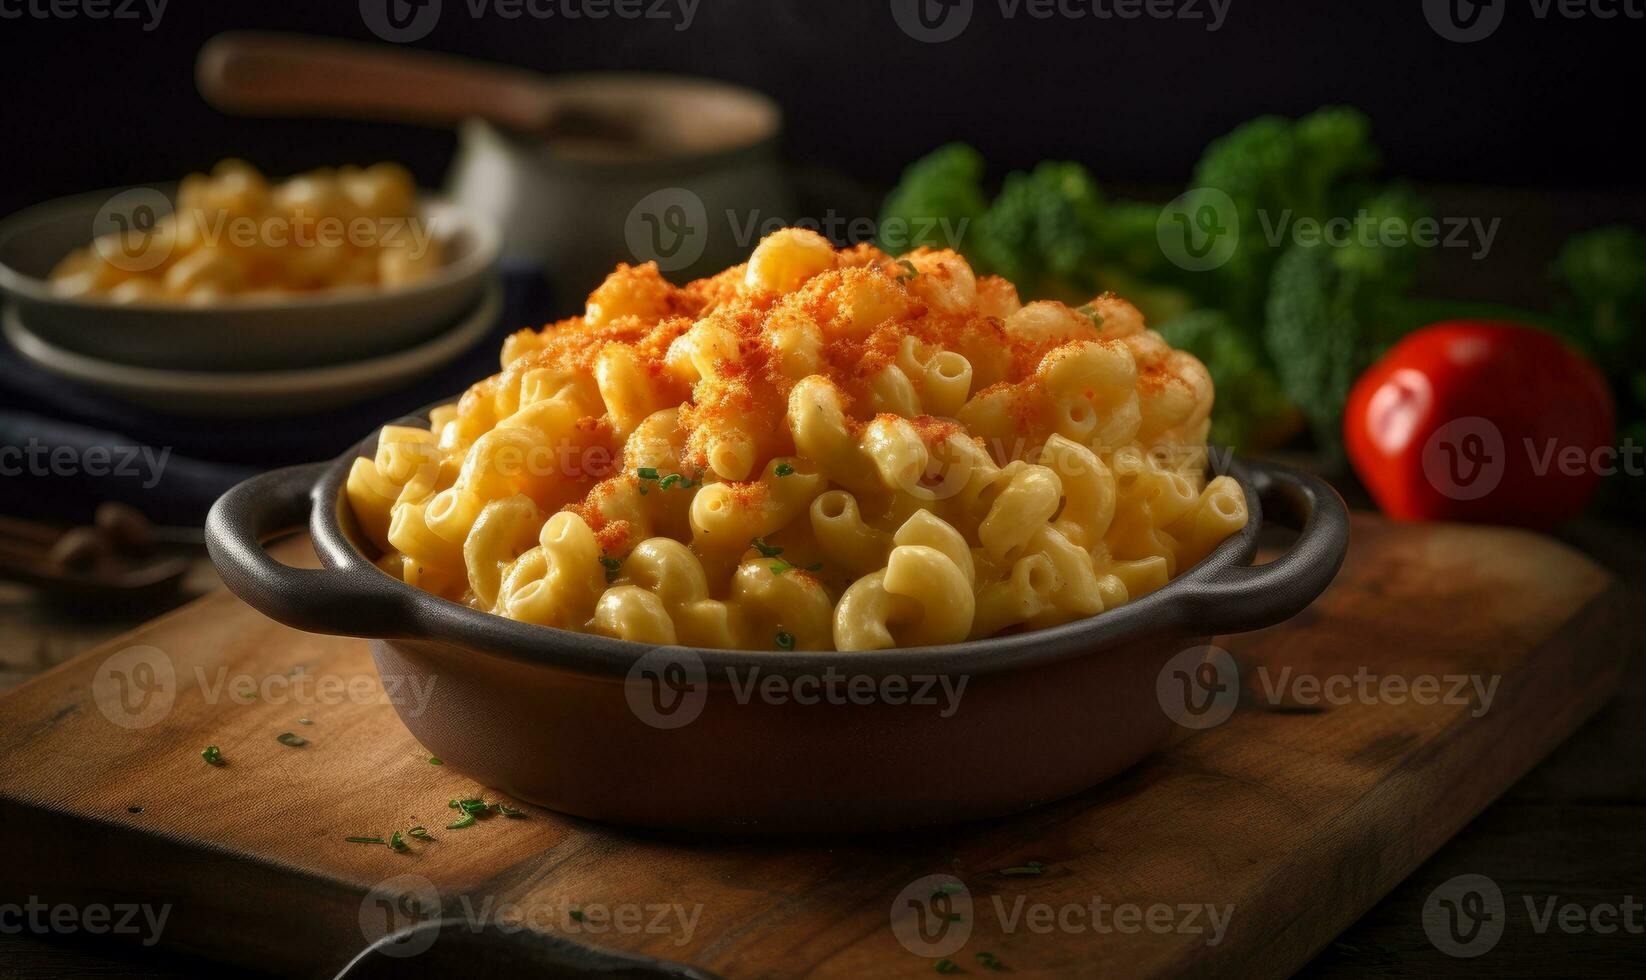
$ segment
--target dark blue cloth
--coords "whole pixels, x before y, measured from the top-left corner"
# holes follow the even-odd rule
[[[463,391],[471,382],[496,372],[501,339],[519,328],[544,324],[553,306],[545,283],[537,269],[505,268],[505,310],[488,337],[427,378],[403,390],[325,412],[299,417],[239,419],[175,418],[136,407],[117,398],[40,371],[0,340],[0,512],[29,518],[83,520],[104,499],[130,503],[158,522],[199,525],[212,502],[225,490],[258,471],[335,456],[384,421]]]

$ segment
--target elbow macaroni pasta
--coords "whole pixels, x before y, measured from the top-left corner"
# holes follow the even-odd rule
[[[1077,310],[1052,301],[1021,305],[1010,282],[976,275],[957,253],[923,249],[897,260],[867,246],[837,251],[815,233],[787,228],[761,241],[747,264],[679,288],[664,281],[654,265],[620,266],[590,298],[584,316],[508,338],[499,372],[431,414],[431,430],[386,426],[374,458],[355,460],[345,490],[363,536],[381,551],[384,571],[471,607],[519,620],[646,643],[728,648],[851,651],[955,642],[1090,617],[1160,588],[1246,525],[1245,493],[1232,478],[1204,476],[1212,385],[1199,361],[1166,345],[1127,302],[1108,294]]]
[[[103,296],[119,304],[178,302],[213,304],[243,299],[274,298],[340,288],[405,286],[430,277],[445,264],[445,247],[418,214],[413,175],[395,163],[317,170],[274,184],[245,161],[230,159],[219,162],[210,175],[192,173],[181,181],[172,213],[159,216],[150,225],[109,232],[62,258],[48,278],[61,296]]]

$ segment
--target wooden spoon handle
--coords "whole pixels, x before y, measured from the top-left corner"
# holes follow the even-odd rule
[[[209,103],[227,112],[254,115],[303,115],[399,121],[445,126],[476,116],[510,129],[529,132],[544,130],[556,114],[557,97],[543,79],[528,72],[487,65],[452,56],[296,35],[261,32],[228,32],[212,38],[202,49],[196,64],[197,85]]]

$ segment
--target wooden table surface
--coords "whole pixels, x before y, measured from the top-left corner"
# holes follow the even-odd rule
[[[1303,970],[1307,976],[1638,976],[1646,957],[1646,936],[1622,926],[1612,932],[1562,930],[1559,916],[1540,934],[1526,904],[1529,897],[1538,913],[1573,902],[1588,914],[1631,898],[1646,901],[1646,766],[1646,658],[1632,657],[1620,694],[1592,721],[1470,825]],[[93,620],[51,612],[26,591],[0,585],[0,689],[133,626],[117,618]],[[38,977],[107,976],[195,977],[221,975],[218,965],[162,952],[0,934],[0,974]],[[1487,960],[1459,959],[1440,952],[1424,932],[1423,907],[1436,888],[1462,874],[1486,875],[1501,888],[1507,913],[1506,929]],[[1586,522],[1562,535],[1625,579],[1636,596],[1646,601],[1646,536],[1637,530]],[[187,591],[196,594],[213,585],[209,568],[202,568]],[[1639,634],[1616,636],[1614,642],[1638,649]],[[1636,910],[1631,921],[1638,929],[1646,914]]]

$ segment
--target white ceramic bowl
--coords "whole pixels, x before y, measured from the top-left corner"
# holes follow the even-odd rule
[[[337,364],[413,348],[448,327],[475,304],[498,263],[500,237],[492,220],[448,202],[425,198],[420,217],[446,248],[447,263],[430,278],[404,287],[352,287],[280,298],[232,300],[212,305],[173,303],[120,304],[102,296],[64,297],[45,280],[58,260],[92,240],[94,227],[107,227],[109,213],[145,198],[136,187],[58,199],[25,209],[0,222],[0,284],[33,334],[56,348],[105,361],[152,369],[192,371],[269,371]],[[173,188],[157,185],[151,191],[169,198]]]

